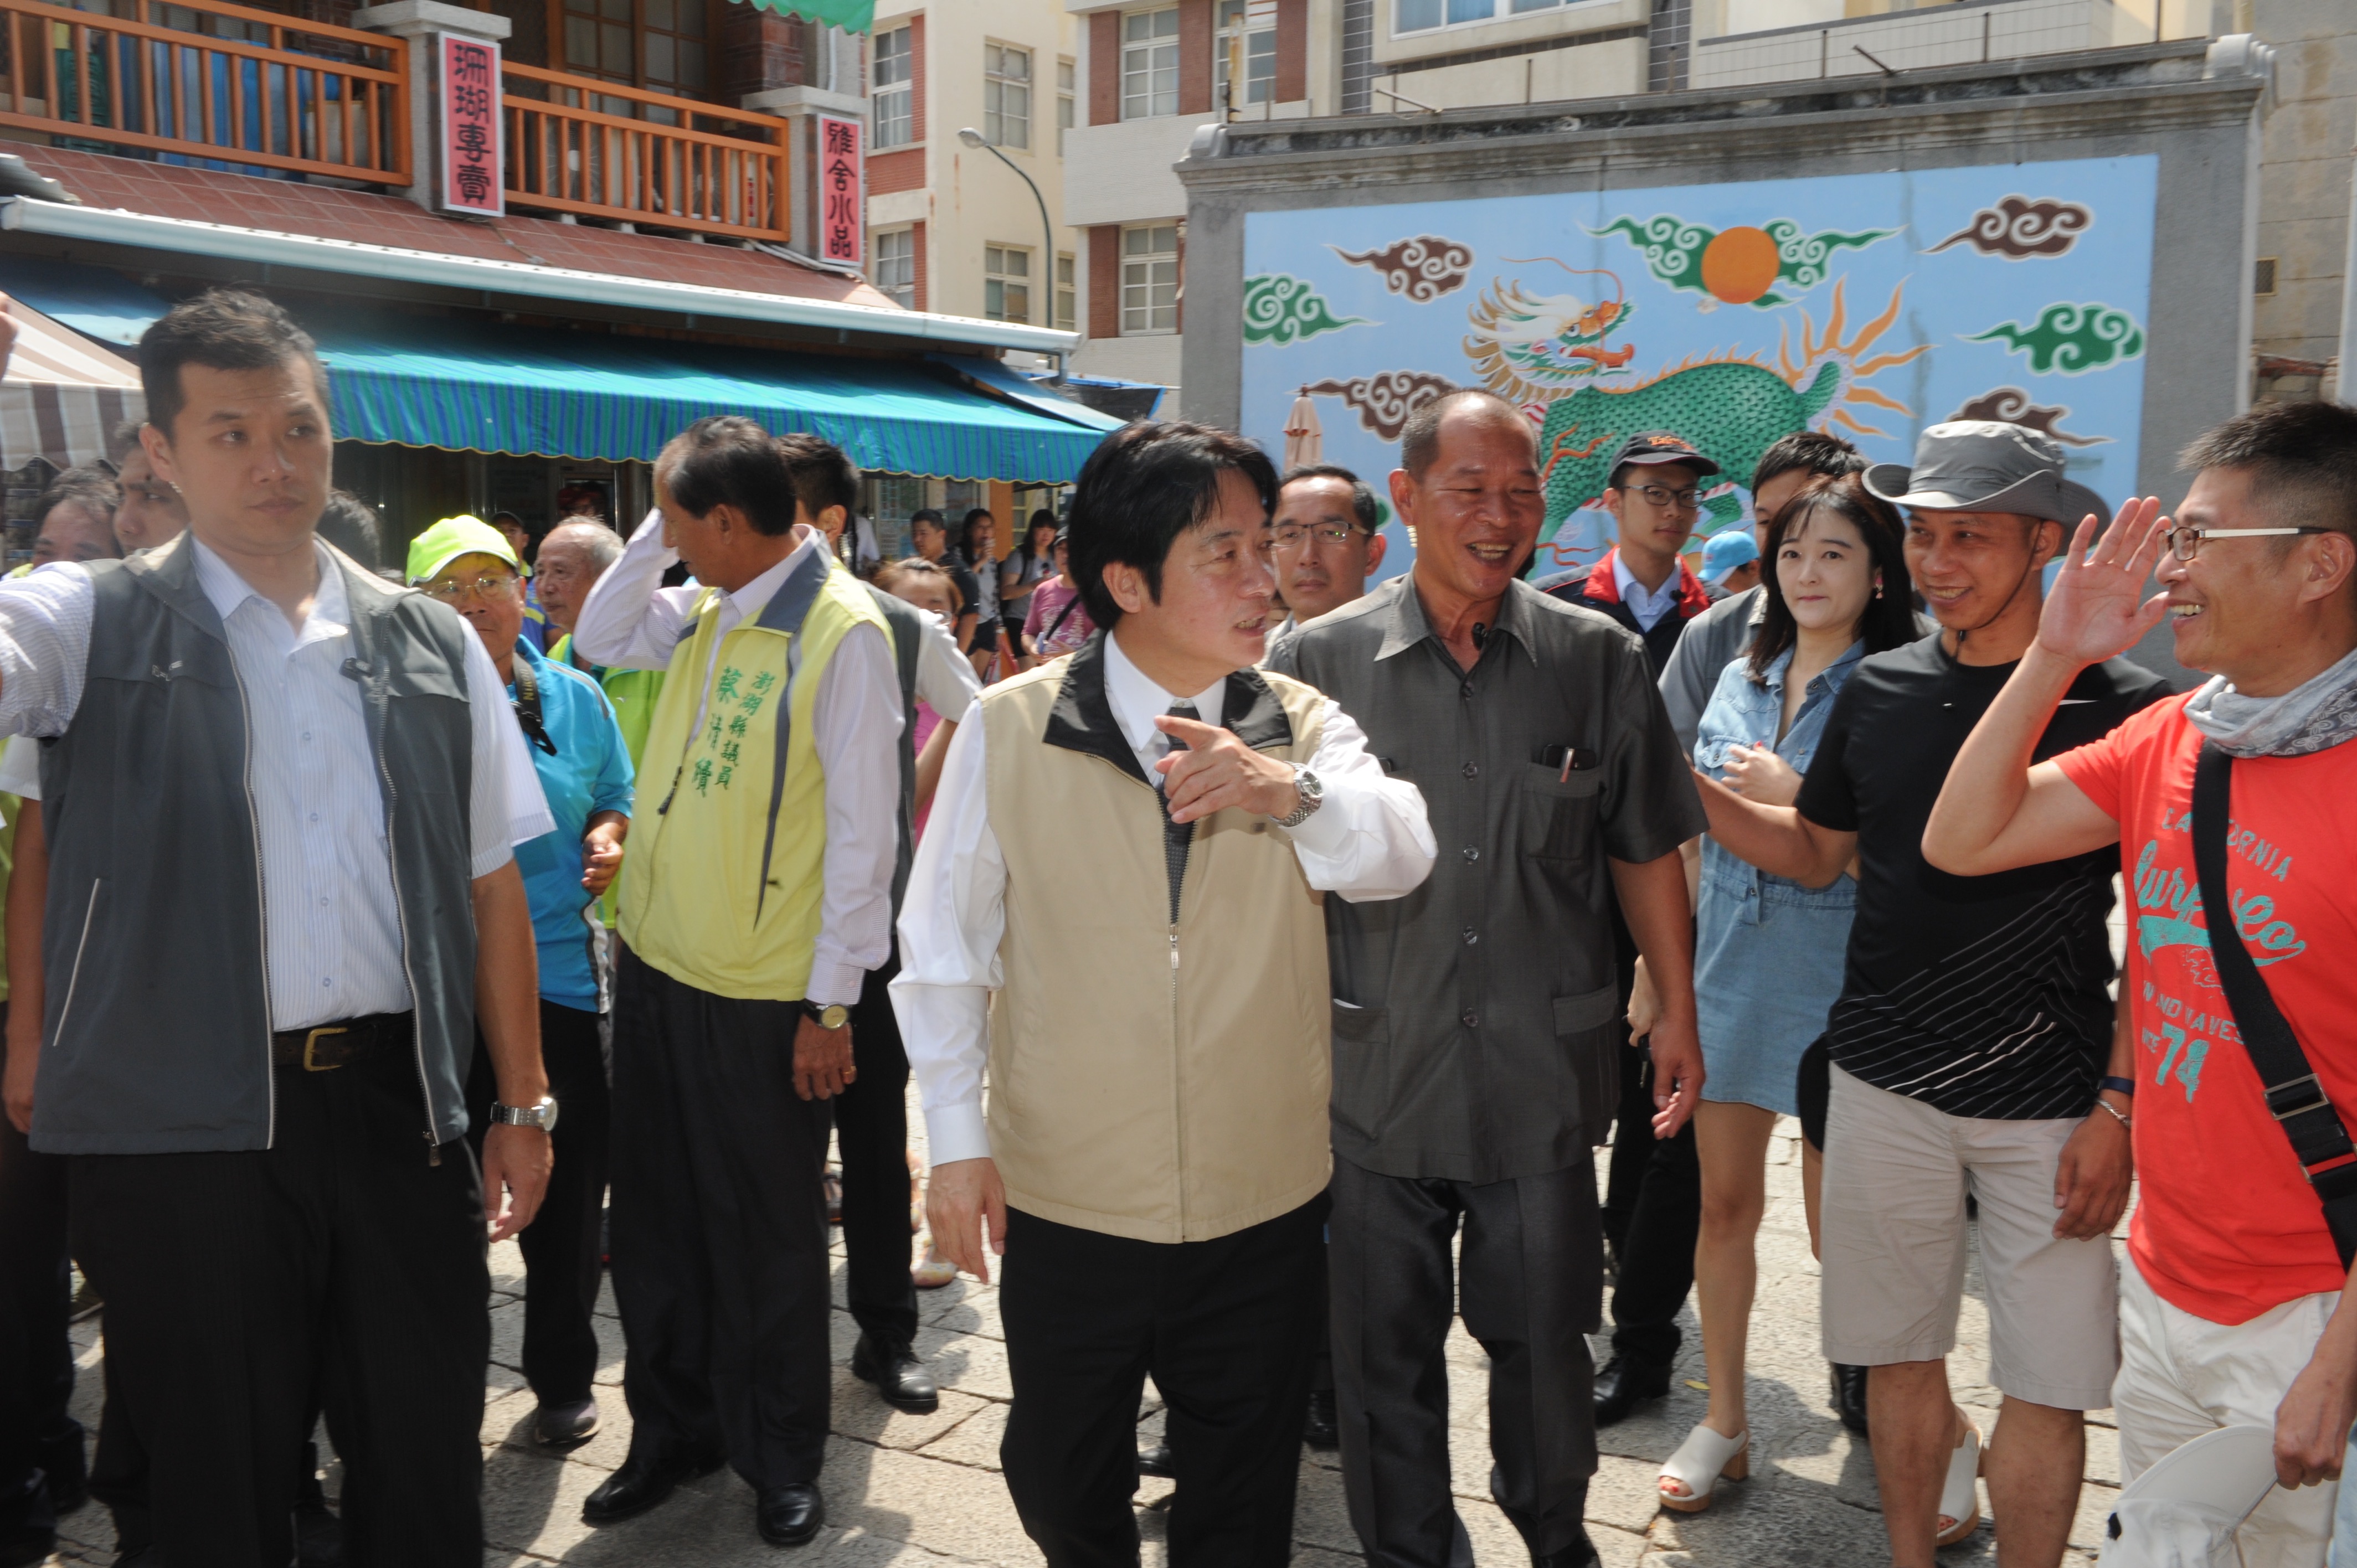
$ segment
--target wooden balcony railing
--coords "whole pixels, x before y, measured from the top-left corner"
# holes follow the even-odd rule
[[[731,237],[786,241],[789,237],[789,125],[780,119],[506,61],[507,200],[512,206]]]
[[[0,48],[5,58],[0,125],[48,134],[59,143],[156,154],[164,161],[251,173],[287,172],[398,187],[409,185],[405,42],[395,38],[211,0],[124,0],[128,17],[81,11],[32,0],[0,0]]]

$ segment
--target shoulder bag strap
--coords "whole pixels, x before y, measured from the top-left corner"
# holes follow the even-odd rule
[[[2245,1050],[2261,1080],[2267,1109],[2280,1126],[2320,1202],[2344,1271],[2357,1256],[2357,1149],[2238,933],[2227,885],[2228,828],[2233,757],[2205,739],[2196,765],[2191,822],[2196,869],[2211,951]]]
[[[545,727],[538,685],[528,661],[520,656],[514,660],[513,674],[517,695],[511,701],[511,706],[527,738],[547,755],[557,756],[558,748]]]

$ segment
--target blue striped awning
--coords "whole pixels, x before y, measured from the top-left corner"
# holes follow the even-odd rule
[[[1070,419],[985,393],[948,369],[923,361],[785,352],[537,328],[463,325],[404,317],[395,321],[320,324],[314,328],[328,372],[332,420],[339,438],[414,446],[606,461],[652,460],[669,439],[694,419],[712,413],[745,413],[776,432],[809,432],[833,441],[864,469],[953,478],[1040,483],[1071,481],[1103,436],[1103,421],[1076,404]]]

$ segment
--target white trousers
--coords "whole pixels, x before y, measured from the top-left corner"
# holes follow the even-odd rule
[[[2319,1293],[2287,1302],[2242,1325],[2225,1326],[2195,1316],[2158,1298],[2132,1261],[2122,1272],[2120,1308],[2121,1366],[2112,1391],[2120,1440],[2123,1481],[2132,1481],[2179,1444],[2221,1426],[2247,1423],[2274,1429],[2277,1406],[2292,1381],[2309,1360],[2340,1293]],[[2237,1536],[2245,1568],[2324,1568],[2334,1518],[2337,1483],[2291,1490],[2273,1488]]]

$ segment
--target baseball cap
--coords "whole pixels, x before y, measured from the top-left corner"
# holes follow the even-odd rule
[[[1616,472],[1621,466],[1630,464],[1647,465],[1676,464],[1691,467],[1700,478],[1719,475],[1720,467],[1701,454],[1691,442],[1673,432],[1658,429],[1631,435],[1623,442],[1608,467],[1607,473]]]
[[[507,563],[522,575],[531,575],[502,532],[477,517],[464,514],[438,521],[414,540],[408,553],[406,577],[412,585],[433,577],[452,560],[468,553],[487,554]]]
[[[2092,512],[2104,524],[2110,522],[2111,510],[2094,491],[2064,477],[2066,458],[2061,446],[2043,433],[2018,424],[1995,421],[1953,421],[1925,428],[1919,438],[1913,465],[1878,464],[1867,467],[1862,479],[1866,490],[1894,505],[1919,509],[2015,513],[2075,525]]]
[[[1750,529],[1738,527],[1725,530],[1710,536],[1704,546],[1700,576],[1706,584],[1716,586],[1732,573],[1745,564],[1758,561],[1760,555]]]
[[[2099,1562],[2103,1568],[2240,1568],[2243,1560],[2234,1538],[2240,1526],[2276,1483],[2272,1429],[2255,1424],[2238,1424],[2203,1434],[2170,1451],[2121,1492],[2111,1513]]]

